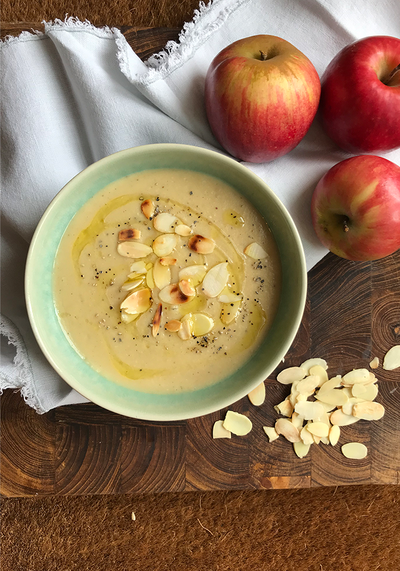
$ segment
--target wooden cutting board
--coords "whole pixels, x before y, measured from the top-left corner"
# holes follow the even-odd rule
[[[1,492],[3,496],[24,496],[137,493],[308,487],[365,484],[400,484],[400,369],[388,373],[380,367],[376,372],[380,390],[377,400],[386,407],[386,415],[378,422],[361,421],[342,430],[340,444],[356,440],[367,445],[369,453],[363,461],[348,460],[340,453],[340,446],[313,445],[307,458],[297,459],[290,443],[281,438],[270,445],[262,429],[263,425],[272,426],[277,416],[272,406],[285,398],[290,390],[275,381],[277,369],[266,382],[267,399],[262,407],[253,407],[246,397],[229,408],[250,416],[254,426],[249,436],[214,441],[211,437],[213,422],[224,417],[226,409],[194,420],[165,423],[140,421],[116,415],[93,404],[65,406],[40,416],[25,404],[18,393],[6,391],[2,399],[1,462]],[[378,356],[381,362],[386,351],[394,344],[400,344],[400,251],[380,261],[365,263],[350,262],[328,254],[309,274],[308,298],[300,330],[281,368],[299,364],[308,357],[324,357],[328,362],[331,375],[344,373],[354,368],[367,366],[373,356]],[[121,28],[135,52],[144,59],[161,50],[167,41],[178,37],[179,30]],[[30,28],[41,29],[40,23],[3,24],[2,35],[19,33]]]

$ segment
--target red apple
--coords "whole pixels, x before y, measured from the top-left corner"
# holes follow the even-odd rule
[[[328,66],[321,80],[322,86],[320,107],[323,126],[327,133],[340,148],[353,154],[384,152],[400,147],[400,39],[388,36],[371,36],[352,43],[339,52]]]
[[[336,164],[320,179],[313,193],[311,207],[313,225],[320,242],[337,255],[351,260],[361,261],[377,259],[388,256],[400,248],[400,167],[387,159],[372,155],[361,155],[344,160]]]
[[[206,76],[205,85],[205,100],[207,116],[213,133],[223,148],[236,158],[246,161],[257,163],[270,161],[289,152],[299,143],[309,129],[317,110],[320,96],[320,82],[318,74],[310,60],[300,51],[287,41],[276,36],[264,35],[257,35],[237,41],[222,50],[211,63]]]

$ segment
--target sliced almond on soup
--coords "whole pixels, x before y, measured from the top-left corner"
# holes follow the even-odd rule
[[[134,262],[130,267],[130,272],[138,274],[145,274],[148,270],[146,262],[142,260],[141,260]],[[129,277],[134,277],[130,275],[129,275]]]
[[[322,406],[318,402],[312,401],[303,401],[296,403],[294,408],[295,412],[299,414],[306,420],[319,420],[323,416],[325,412]]]
[[[121,286],[121,290],[124,291],[130,291],[135,289],[141,285],[142,285],[145,279],[145,278],[144,274],[142,277],[132,280],[130,280],[126,282]]]
[[[362,459],[366,457],[368,453],[368,449],[364,444],[355,442],[351,442],[343,445],[341,449],[342,454],[347,458],[352,459]]]
[[[151,305],[151,292],[149,288],[144,288],[131,293],[121,304],[119,308],[129,314],[138,314],[143,313],[149,309]]]
[[[247,434],[251,431],[252,427],[252,423],[250,419],[244,415],[233,411],[228,410],[224,419],[223,424],[224,428],[229,431],[238,436],[243,436]]]
[[[352,415],[357,418],[365,420],[378,420],[384,417],[385,409],[380,403],[367,401],[355,404],[352,409]]]
[[[236,319],[240,312],[241,305],[241,301],[227,304],[222,304],[220,316],[221,321],[224,325],[228,325]]]
[[[153,275],[154,267],[153,267],[147,271],[146,276],[146,282],[147,286],[151,289],[154,289],[155,285],[154,279]]]
[[[326,360],[321,358],[310,358],[303,362],[300,366],[302,368],[306,370],[306,374],[309,374],[309,370],[313,367],[316,366],[320,366],[324,368],[327,371],[328,367]]]
[[[301,441],[299,431],[293,424],[290,420],[281,418],[276,421],[275,425],[275,429],[277,433],[285,437],[289,441],[293,443]]]
[[[153,320],[152,327],[152,337],[156,337],[159,331],[160,326],[161,322],[162,312],[162,305],[163,304],[159,303],[156,310]]]
[[[126,311],[122,310],[121,313],[121,321],[124,323],[128,324],[134,321],[138,318],[140,314],[128,314]]]
[[[160,290],[159,297],[161,301],[171,305],[180,305],[189,302],[193,297],[188,296],[183,293],[177,283],[167,285],[167,286]]]
[[[226,262],[222,262],[214,266],[208,271],[203,280],[201,288],[203,294],[210,298],[213,298],[218,296],[224,288],[228,280],[229,276],[228,263]]]
[[[118,244],[117,246],[117,250],[119,254],[125,257],[132,258],[142,258],[147,256],[153,252],[153,249],[149,246],[143,243],[139,242],[130,241],[126,241]]]
[[[168,257],[163,257],[159,260],[161,265],[166,266],[171,266],[176,264],[177,260],[176,258],[170,257],[166,256]]]
[[[202,254],[209,254],[213,252],[215,247],[215,242],[211,239],[198,234],[196,234],[189,239],[188,244],[189,249],[197,253]]]
[[[151,219],[154,216],[155,208],[154,204],[151,199],[147,199],[141,202],[141,210],[144,215],[147,219]]]
[[[247,395],[251,403],[255,406],[260,406],[264,403],[266,394],[265,385],[264,381],[258,385],[251,391]]]
[[[300,458],[304,458],[308,453],[310,448],[310,444],[305,444],[301,441],[299,442],[294,442],[293,445],[294,451],[296,455]]]
[[[176,225],[179,221],[177,217],[167,212],[163,212],[156,215],[153,219],[153,225],[156,230],[163,233],[174,233]]]
[[[199,265],[193,265],[182,268],[179,272],[179,281],[184,279],[189,280],[192,286],[195,287],[201,283],[207,273],[207,269],[205,265],[197,264]]]
[[[392,347],[391,347],[387,353],[385,354],[383,362],[383,369],[388,370],[392,370],[397,369],[400,365],[400,345],[396,345]]]
[[[246,246],[244,250],[244,254],[245,254],[253,259],[257,260],[266,258],[268,254],[267,253],[257,242],[254,242]]]
[[[175,233],[183,237],[186,237],[192,234],[192,229],[187,225],[183,224],[179,224],[175,226]]]
[[[321,393],[321,389],[315,396],[315,398],[323,402],[337,406],[341,406],[348,401],[348,397],[342,390],[338,389],[334,389]]]
[[[195,296],[196,292],[196,291],[192,286],[188,280],[184,279],[183,279],[179,281],[179,286],[182,292],[186,295],[190,297],[191,297]]]
[[[226,438],[231,438],[231,432],[223,427],[223,420],[219,420],[214,423],[213,427],[213,431],[212,435],[213,439]]]
[[[334,425],[330,428],[328,437],[331,445],[334,446],[338,443],[340,436],[340,428],[338,425]]]
[[[131,228],[127,228],[120,231],[119,230],[118,236],[118,240],[121,242],[129,240],[137,240],[141,238],[141,232],[139,229]]]
[[[279,438],[279,434],[276,431],[274,427],[271,427],[263,426],[263,429],[269,440],[269,442],[272,442],[278,439]]]
[[[332,425],[343,426],[345,426],[353,424],[359,420],[359,419],[351,415],[347,415],[343,413],[341,409],[337,409],[330,414],[330,421]]]
[[[302,380],[307,375],[307,371],[301,367],[290,367],[283,370],[277,375],[277,381],[285,385],[294,383],[294,382]]]
[[[181,321],[177,320],[171,320],[165,324],[165,329],[169,331],[170,332],[177,332],[182,328],[182,324]]]
[[[191,313],[184,317],[186,318],[181,321],[182,325],[181,329],[179,329],[178,334],[179,337],[183,340],[188,340],[192,338],[192,326]]]
[[[222,291],[220,295],[218,296],[218,300],[222,303],[234,303],[242,301],[243,297],[243,296],[234,292],[230,291],[228,287],[225,287]]]
[[[192,313],[192,332],[193,336],[198,337],[206,335],[213,329],[214,323],[213,318],[203,313]]]
[[[161,264],[160,260],[157,260],[154,265],[153,270],[153,278],[155,286],[161,290],[162,289],[170,284],[171,278],[171,272],[169,267]]]
[[[162,234],[156,238],[153,242],[153,250],[156,255],[161,258],[168,256],[176,248],[177,242],[177,237],[173,234]]]

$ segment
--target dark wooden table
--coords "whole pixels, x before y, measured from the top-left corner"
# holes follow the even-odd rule
[[[340,444],[355,440],[367,444],[369,455],[362,461],[347,460],[341,453],[340,446],[313,445],[307,457],[301,460],[295,456],[291,444],[281,438],[270,445],[262,429],[262,425],[273,425],[277,416],[272,407],[288,395],[288,389],[275,381],[277,369],[266,382],[267,399],[262,407],[253,407],[246,397],[228,408],[250,416],[254,426],[247,437],[234,437],[230,440],[211,440],[212,423],[224,417],[225,410],[193,420],[165,423],[145,422],[117,415],[92,404],[65,406],[40,416],[26,405],[18,393],[6,391],[2,399],[1,462],[1,494],[7,496],[102,494],[309,487],[364,484],[400,484],[400,369],[388,373],[380,367],[376,372],[380,382],[378,399],[386,408],[386,415],[378,422],[362,421],[342,429]],[[391,345],[400,344],[400,251],[377,262],[357,263],[344,260],[329,254],[309,273],[308,299],[300,330],[285,360],[284,366],[297,365],[307,358],[317,356],[327,359],[332,374],[342,374],[353,368],[367,366],[373,355],[382,358]],[[126,27],[121,29],[135,52],[144,59],[163,48],[168,39],[177,39],[179,30],[163,29],[135,29]],[[32,28],[41,29],[40,23],[3,24],[2,37]]]

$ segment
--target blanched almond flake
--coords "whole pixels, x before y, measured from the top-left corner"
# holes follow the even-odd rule
[[[147,271],[146,278],[146,283],[147,285],[150,289],[154,289],[155,286],[153,274],[154,267],[153,267]]]
[[[328,368],[327,361],[321,358],[311,358],[301,363],[300,367],[306,370],[306,374],[310,374],[309,373],[310,368],[316,366],[320,366],[324,368],[326,371]]]
[[[161,258],[168,256],[176,248],[177,242],[177,237],[173,234],[162,234],[156,238],[153,242],[153,250],[156,255]]]
[[[171,272],[169,266],[162,265],[158,259],[154,264],[153,271],[153,277],[154,283],[157,288],[162,289],[170,284],[171,278]]]
[[[278,404],[274,406],[274,409],[277,413],[287,417],[291,417],[294,409],[294,407],[290,401],[288,397],[285,400]]]
[[[263,426],[263,429],[269,440],[269,442],[273,442],[273,441],[278,439],[279,437],[279,436],[274,427],[271,427]]]
[[[163,257],[159,259],[160,263],[160,264],[164,266],[168,266],[175,265],[177,261],[177,259],[172,257]]]
[[[313,435],[317,436],[321,438],[324,437],[328,437],[329,431],[329,426],[322,422],[312,422],[307,425],[307,430]]]
[[[117,249],[118,253],[124,257],[133,258],[142,258],[147,256],[153,252],[153,249],[149,246],[143,243],[139,242],[130,241],[126,241],[118,244]]]
[[[306,420],[315,420],[315,421],[319,420],[324,413],[325,412],[322,406],[318,402],[312,401],[302,401],[304,402],[299,402],[295,405],[294,410],[299,414]]]
[[[177,320],[172,320],[168,322],[167,322],[165,326],[165,329],[171,332],[175,332],[179,331],[182,327],[182,325],[181,321]]]
[[[153,220],[153,225],[156,230],[163,233],[171,233],[175,232],[175,225],[179,222],[176,216],[166,212],[164,212],[156,215]]]
[[[277,433],[285,437],[289,441],[293,443],[301,441],[299,430],[294,426],[290,420],[281,418],[276,421],[275,425],[275,429]]]
[[[314,443],[314,439],[312,434],[308,431],[307,425],[302,428],[300,432],[300,437],[302,442],[306,445],[310,445]]]
[[[354,397],[362,399],[366,401],[373,401],[378,394],[378,388],[376,384],[362,385],[357,384],[352,386],[352,393]]]
[[[285,385],[294,383],[295,381],[299,381],[303,379],[306,375],[307,371],[301,367],[290,367],[283,370],[277,375],[277,381]]]
[[[365,420],[377,420],[381,419],[384,415],[385,411],[384,407],[380,403],[374,402],[369,402],[368,401],[354,404],[352,411],[352,415],[357,418]]]
[[[240,313],[241,301],[227,304],[223,304],[221,310],[220,318],[223,324],[227,325],[234,321],[239,314]]]
[[[333,411],[336,407],[336,406],[331,404],[325,403],[321,401],[319,401],[319,405],[320,403],[326,413]],[[350,398],[351,396],[351,395],[347,397]]]
[[[300,458],[304,458],[308,453],[310,448],[310,444],[304,444],[302,441],[293,443],[293,446],[295,454]]]
[[[178,336],[183,340],[188,340],[192,338],[192,321],[190,318],[190,314],[188,314],[187,319],[184,320],[180,323],[182,323],[182,327],[178,330]]]
[[[264,382],[262,382],[251,391],[248,393],[248,397],[251,403],[255,406],[260,406],[264,403],[266,394],[265,386]]]
[[[201,288],[203,294],[210,298],[213,298],[218,296],[224,288],[227,282],[229,277],[228,264],[227,262],[222,262],[214,266],[208,271],[203,280]]]
[[[328,437],[321,437],[321,442],[326,445],[329,445],[330,444],[329,439]]]
[[[348,402],[343,405],[341,409],[343,413],[348,415],[352,415],[353,407],[356,404],[362,402],[364,402],[363,399],[353,397],[349,399]]]
[[[199,265],[193,265],[182,268],[179,272],[179,280],[185,279],[190,281],[191,285],[195,287],[201,283],[203,279],[207,272],[206,266],[198,264]]]
[[[213,319],[209,316],[203,313],[192,313],[192,333],[194,337],[198,337],[203,336],[209,333],[214,327],[214,323]]]
[[[188,248],[191,250],[200,254],[209,254],[213,252],[215,247],[215,242],[211,239],[198,234],[191,237],[188,242]]]
[[[338,443],[340,436],[340,428],[338,425],[334,425],[330,427],[328,439],[329,438],[330,445],[334,446]]]
[[[312,435],[313,441],[315,444],[319,445],[319,444],[321,441],[321,437],[320,437],[316,435]]]
[[[143,288],[145,289],[138,290],[132,293],[121,303],[120,308],[122,310],[129,314],[138,314],[143,313],[149,309],[151,304],[151,291],[147,288]]]
[[[359,420],[359,419],[351,415],[347,415],[343,413],[341,409],[337,409],[330,414],[330,421],[332,425],[343,426],[345,426],[353,424]]]
[[[307,396],[311,396],[315,391],[315,390],[319,385],[320,381],[320,377],[316,375],[311,375],[306,377],[298,382],[296,389],[300,392],[299,393]]]
[[[385,354],[383,362],[383,369],[388,370],[392,370],[397,369],[400,365],[400,345],[396,345],[392,347],[391,347],[387,353]]]
[[[249,418],[242,414],[232,411],[228,410],[224,419],[223,424],[224,428],[229,431],[238,436],[243,436],[247,434],[251,431],[252,427],[252,423]]]
[[[341,386],[342,377],[338,375],[326,381],[322,384],[320,389],[319,394],[322,394],[331,390],[337,388]]]
[[[153,320],[152,327],[152,337],[156,337],[158,333],[160,327],[162,314],[162,305],[163,304],[159,303],[156,310]]]
[[[144,282],[145,277],[144,275],[140,278],[136,279],[125,282],[121,287],[122,292],[123,291],[130,291],[137,288],[138,287]]]
[[[175,228],[175,233],[181,236],[186,237],[192,234],[192,229],[188,226],[184,224],[178,224]]]
[[[342,454],[347,458],[352,459],[362,459],[366,457],[368,453],[368,449],[365,445],[361,443],[352,442],[345,444],[341,447]]]
[[[304,419],[302,416],[295,412],[293,412],[291,417],[291,421],[296,428],[300,431],[303,427]]]
[[[342,383],[344,385],[352,385],[358,383],[363,383],[367,382],[370,378],[370,372],[366,369],[361,368],[359,369],[355,369],[349,372],[343,376]]]
[[[134,273],[141,274],[147,273],[146,272],[148,268],[146,262],[142,260],[141,260],[134,262],[130,267],[130,271]]]
[[[379,367],[379,364],[380,362],[378,357],[374,357],[369,364],[369,366],[373,369],[375,369]]]
[[[333,404],[337,406],[341,406],[347,402],[348,398],[346,394],[341,390],[339,389],[334,389],[329,391],[323,392],[319,391],[315,396],[316,399],[329,404]]]
[[[153,217],[155,210],[154,204],[151,199],[145,199],[141,204],[141,208],[142,212],[147,219],[151,219]]]
[[[183,279],[179,281],[179,286],[182,292],[186,295],[190,297],[191,297],[195,296],[196,292],[196,291],[191,285],[189,281],[185,279]]]
[[[253,259],[257,260],[266,258],[268,254],[267,253],[258,243],[254,242],[245,247],[244,252],[245,254]]]
[[[128,314],[126,311],[122,310],[121,313],[121,318],[122,322],[127,323],[127,324],[132,322],[137,319],[140,314]]]
[[[328,375],[326,369],[320,365],[315,365],[311,367],[310,366],[309,373],[308,371],[309,376],[318,376],[320,380],[319,382],[319,386],[320,386],[325,382],[328,380]]]
[[[118,236],[118,240],[121,242],[129,240],[136,240],[141,238],[141,231],[138,229],[131,228],[127,228],[120,231],[119,230]]]
[[[213,433],[212,435],[213,439],[226,438],[231,438],[231,433],[230,431],[225,429],[223,425],[223,420],[219,420],[214,423],[213,428]]]
[[[159,297],[161,301],[171,305],[179,305],[185,303],[189,301],[194,298],[185,295],[180,288],[178,283],[168,285],[162,289],[161,289],[159,293]]]

